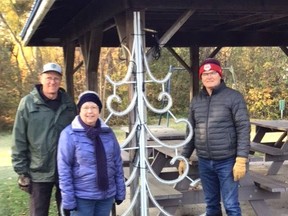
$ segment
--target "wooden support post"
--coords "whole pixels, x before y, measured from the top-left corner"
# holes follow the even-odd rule
[[[103,35],[103,29],[100,27],[96,28],[95,28],[80,38],[79,39],[80,44],[85,64],[86,78],[86,82],[89,90],[92,90],[97,92],[99,91],[97,78],[99,61],[101,47],[102,43]]]
[[[72,42],[68,43],[66,43],[64,47],[63,46],[64,58],[64,67],[66,82],[66,90],[69,95],[74,99],[74,78],[73,80],[74,69],[73,71],[75,52],[75,44]]]
[[[199,47],[197,46],[194,46],[190,47],[190,52],[191,64],[192,74],[190,74],[191,76],[192,89],[191,90],[190,97],[192,100],[192,96],[194,96],[198,94],[199,92],[199,78],[198,74],[199,66]]]

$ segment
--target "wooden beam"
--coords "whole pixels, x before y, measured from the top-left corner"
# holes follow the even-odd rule
[[[73,74],[76,73],[83,65],[84,63],[83,59],[73,70]]]
[[[120,43],[121,44],[125,46],[129,49],[130,53],[132,52],[132,47],[134,39],[133,32],[133,11],[129,10],[128,10],[124,13],[122,13],[114,17],[116,25],[117,33]],[[128,59],[127,51],[124,48],[123,50],[123,54],[124,54],[127,61],[127,64],[129,64],[130,59]],[[133,93],[133,91],[135,90],[131,89]],[[131,96],[130,100],[132,98]]]
[[[80,38],[79,39],[85,65],[86,79],[87,86],[89,90],[92,90],[98,92],[98,83],[97,76],[99,61],[103,35],[103,29],[99,27],[89,32],[84,36]]]
[[[64,66],[66,82],[66,89],[68,94],[74,99],[74,83],[73,74],[74,74],[73,70],[75,53],[75,44],[73,43],[69,43],[68,41],[63,48],[64,56]]]
[[[188,10],[180,16],[174,23],[163,35],[159,40],[159,46],[161,47],[165,46],[165,45],[175,34],[183,25],[195,11],[191,10]],[[151,61],[152,55],[152,54],[154,51],[155,47],[151,47],[147,52],[147,57],[148,61]]]
[[[179,32],[172,37],[167,43],[166,45],[169,46],[173,45],[173,47],[187,47],[187,41],[191,42],[190,46],[195,45],[203,47],[209,47],[218,46],[222,47],[229,46],[279,46],[279,40],[283,46],[288,46],[288,32],[257,32],[251,31],[247,32],[243,31],[228,32],[222,31],[214,32],[211,31],[207,32]],[[151,41],[147,41],[148,44],[152,43]]]
[[[287,57],[288,55],[288,51],[287,47],[283,46],[280,47],[283,52],[284,52]]]
[[[107,1],[91,1],[85,8],[72,18],[70,22],[62,29],[61,28],[60,34],[66,36],[66,40],[75,41],[80,35],[84,35],[87,32],[102,24],[110,19],[113,19],[114,15],[124,12],[128,7],[128,6],[125,0],[111,0]],[[113,5],[113,7],[110,6]],[[82,24],[85,23],[85,25]]]
[[[126,14],[124,11],[123,13],[116,15],[114,18],[116,25],[117,32],[119,37],[120,42],[122,42],[127,38],[126,23]]]
[[[178,55],[174,49],[170,47],[166,47],[166,48],[177,60],[189,73],[192,73],[191,69],[182,58]]]
[[[209,56],[209,58],[214,58],[219,51],[220,51],[222,47],[217,47]]]
[[[286,18],[287,18],[287,15],[273,15],[273,17],[272,18],[270,13],[265,20],[264,18],[263,20],[263,16],[258,18],[258,20],[247,22],[238,26],[233,28],[230,28],[227,30],[232,31],[239,31],[244,30],[245,32],[245,29],[252,28],[258,25],[263,25],[263,23],[265,27],[261,28],[261,31],[266,31],[270,29],[271,28],[271,24],[274,28],[275,21],[280,22],[281,22],[281,19]]]
[[[195,11],[193,10],[187,10],[186,12],[182,14],[170,28],[165,33],[159,40],[160,44],[161,47],[165,45],[175,34],[185,23]]]
[[[279,23],[281,22],[281,19],[283,19],[287,18],[287,14],[279,14],[267,13],[267,14],[260,12],[256,12],[256,13],[245,16],[236,16],[236,18],[232,18],[231,20],[225,20],[222,22],[215,24],[214,24],[207,28],[207,26],[206,25],[205,29],[201,29],[201,31],[245,31],[245,29],[257,26],[257,25],[261,25],[261,31],[267,31],[271,28],[270,25],[274,27],[276,26],[274,25],[275,21]]]
[[[217,0],[219,1],[211,0],[205,0],[197,1],[185,0],[181,0],[181,4],[179,4],[179,0],[168,0],[170,1],[165,0],[159,1],[161,0],[154,1],[152,0],[148,1],[138,0],[130,1],[130,7],[135,8],[147,8],[156,10],[157,9],[162,9],[164,8],[168,10],[182,9],[184,10],[188,8],[192,9],[203,10],[211,10],[224,11],[222,10],[237,11],[264,12],[271,11],[280,12],[287,12],[287,5],[286,1],[260,0],[240,0],[242,1],[234,0],[229,1],[223,0]]]
[[[245,16],[243,16],[228,20],[227,19],[222,22],[212,25],[209,27],[205,29],[201,29],[201,30],[206,31],[222,31],[227,29],[227,26],[237,25],[243,23],[250,22],[257,18],[258,20],[259,13],[254,13],[256,14],[252,14]]]
[[[210,31],[206,32],[192,31],[185,32],[179,31],[167,42],[165,46],[176,47],[189,47],[195,45],[201,47],[233,47],[244,46],[248,47],[253,46],[275,46],[279,47],[279,45],[284,46],[288,46],[288,32],[283,32],[277,31],[273,32],[239,31],[232,32],[228,31],[215,31],[217,32]],[[103,47],[119,47],[119,38],[115,37],[115,33],[116,32],[106,32],[103,41]],[[155,40],[151,37],[146,37],[146,47],[151,47],[155,44]],[[162,34],[162,32],[158,32],[158,36]],[[114,40],[111,38],[116,38]]]
[[[191,96],[194,96],[198,94],[200,90],[199,83],[199,77],[198,73],[199,67],[199,47],[197,46],[192,46],[191,48],[190,46],[190,50],[191,66],[192,73],[191,76],[192,88],[192,92],[190,92],[190,96],[192,100],[192,98]]]

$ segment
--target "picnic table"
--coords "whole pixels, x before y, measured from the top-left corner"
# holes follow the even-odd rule
[[[256,133],[251,143],[251,149],[250,153],[253,154],[256,152],[261,152],[264,156],[264,160],[272,162],[267,172],[268,175],[274,175],[278,173],[283,164],[285,160],[288,160],[288,142],[287,138],[288,124],[288,120],[253,120],[250,124],[255,125],[255,129]]]
[[[199,178],[198,169],[197,157],[194,153],[190,158],[188,177],[183,180],[179,183],[173,186],[169,185],[164,185],[157,181],[153,180],[153,176],[149,176],[149,184],[153,190],[154,197],[156,197],[158,203],[168,212],[172,215],[174,215],[179,205],[185,205],[205,203],[203,191],[201,187],[191,187],[191,179],[195,181],[195,179]],[[282,192],[288,191],[288,184],[283,183],[268,176],[248,170],[246,176],[240,181],[239,194],[239,201],[248,201],[252,207],[256,215],[267,216],[271,216],[272,214],[270,209],[264,200],[271,199],[280,199]],[[147,146],[153,146],[149,154],[154,172],[161,178],[167,180],[175,179],[179,176],[177,168],[178,163],[171,166],[170,161],[175,155],[175,150],[167,147],[160,146],[153,140],[147,137]],[[179,130],[159,126],[154,128],[150,128],[153,133],[153,135],[159,138],[161,137],[161,141],[169,144],[174,145],[183,141],[185,135],[184,132],[179,132]],[[181,147],[176,150],[181,153],[182,149]],[[150,202],[150,207],[154,207],[153,203]]]

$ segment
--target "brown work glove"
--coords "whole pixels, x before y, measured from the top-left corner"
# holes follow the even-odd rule
[[[180,160],[178,167],[178,171],[179,175],[182,175],[183,174],[185,169],[186,169],[186,165],[184,160]]]
[[[236,157],[236,161],[234,165],[233,170],[234,181],[239,181],[241,178],[245,176],[246,172],[246,165],[247,159],[243,157]]]
[[[30,177],[26,176],[22,174],[23,175],[19,175],[18,182],[19,188],[24,191],[28,193],[32,192],[30,190]]]

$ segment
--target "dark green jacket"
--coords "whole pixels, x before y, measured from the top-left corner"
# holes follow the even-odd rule
[[[56,159],[58,140],[61,132],[65,127],[71,123],[76,114],[76,108],[75,104],[65,91],[60,88],[59,93],[61,96],[61,106],[55,111],[48,107],[40,95],[36,87],[29,94],[22,98],[19,104],[14,124],[13,132],[12,163],[13,167],[16,173],[21,174],[29,174],[34,182],[53,182],[57,180]]]

